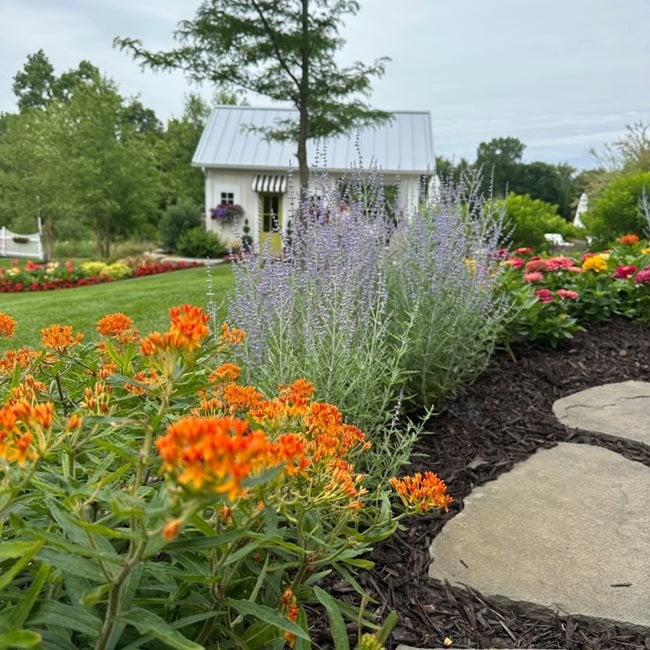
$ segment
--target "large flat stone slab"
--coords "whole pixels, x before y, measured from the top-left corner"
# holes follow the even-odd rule
[[[586,431],[620,437],[644,443],[650,446],[650,383],[630,380],[624,382],[602,385],[578,392],[556,401],[553,405],[553,411],[560,421],[567,426]]]
[[[431,546],[432,561],[429,571],[430,577],[472,587],[484,594],[550,608],[564,615],[580,615],[650,627],[650,468],[605,449],[594,446],[563,443],[554,448],[539,451],[496,480],[475,489],[465,500],[464,510],[448,522]]]

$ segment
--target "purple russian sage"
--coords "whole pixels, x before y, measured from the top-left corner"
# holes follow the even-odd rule
[[[447,398],[456,393],[483,368],[491,353],[508,306],[497,296],[499,265],[492,252],[498,247],[502,219],[474,189],[479,185],[477,177],[467,176],[457,184],[443,182],[429,204],[413,210],[399,222],[391,240],[387,276],[389,291],[389,307],[397,314],[396,323],[412,322],[410,350],[405,358],[406,368],[410,373],[406,394],[417,407],[441,406]]]
[[[229,307],[228,322],[247,331],[242,361],[247,380],[268,392],[301,376],[315,383],[318,398],[336,404],[350,421],[370,432],[389,420],[398,400],[403,379],[396,356],[398,347],[393,342],[387,307],[388,299],[384,274],[389,232],[380,191],[375,191],[370,202],[368,188],[374,181],[360,171],[355,171],[345,187],[332,181],[325,171],[313,176],[309,191],[303,194],[302,202],[291,214],[290,236],[285,238],[283,255],[278,256],[266,249],[234,264],[235,288]]]

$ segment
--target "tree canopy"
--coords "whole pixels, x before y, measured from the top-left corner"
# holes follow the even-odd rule
[[[174,35],[180,47],[166,52],[149,52],[140,41],[132,38],[116,38],[116,45],[130,52],[146,66],[159,69],[181,69],[195,80],[212,82],[227,88],[238,88],[266,96],[275,101],[289,102],[296,108],[296,119],[281,121],[263,130],[269,139],[296,141],[301,187],[308,184],[307,139],[349,132],[353,128],[389,119],[388,113],[370,108],[362,98],[367,98],[371,90],[370,78],[383,75],[387,59],[382,57],[369,66],[360,62],[341,68],[334,58],[343,43],[338,33],[344,16],[357,14],[359,7],[357,0],[205,0],[200,6],[194,19],[182,21]]]

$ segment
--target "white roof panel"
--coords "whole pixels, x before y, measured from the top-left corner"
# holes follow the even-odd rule
[[[317,152],[325,153],[327,169],[344,171],[359,162],[359,152],[366,166],[373,161],[384,171],[425,173],[434,168],[434,156],[430,114],[426,112],[393,112],[393,120],[373,127],[364,127],[346,136],[333,137],[317,142],[312,140],[308,141],[308,159],[310,164],[315,163]],[[193,165],[202,167],[286,170],[297,165],[294,142],[282,142],[268,141],[258,132],[248,130],[246,126],[265,127],[272,126],[276,121],[295,115],[295,110],[272,108],[255,108],[243,106],[219,106],[214,108],[207,123],[192,160]]]

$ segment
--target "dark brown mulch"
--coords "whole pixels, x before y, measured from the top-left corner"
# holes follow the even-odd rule
[[[516,361],[503,351],[496,354],[489,368],[462,396],[449,405],[447,411],[429,422],[430,433],[416,446],[412,470],[437,472],[446,482],[455,502],[449,513],[439,517],[428,516],[407,520],[407,527],[373,549],[372,558],[376,563],[375,569],[360,576],[360,582],[379,603],[377,612],[382,620],[393,609],[400,617],[387,648],[394,648],[401,643],[421,647],[441,647],[446,636],[453,640],[452,648],[551,648],[603,650],[624,649],[650,649],[650,630],[644,632],[622,625],[609,625],[586,619],[560,618],[550,610],[530,613],[514,604],[487,598],[474,591],[452,588],[428,578],[429,545],[447,521],[462,509],[464,499],[474,487],[494,479],[539,449],[562,441],[603,446],[650,467],[650,451],[641,444],[577,433],[558,423],[551,410],[554,400],[592,386],[632,379],[650,381],[650,329],[629,321],[615,319],[600,330],[581,333],[557,350],[523,347],[513,350]]]

